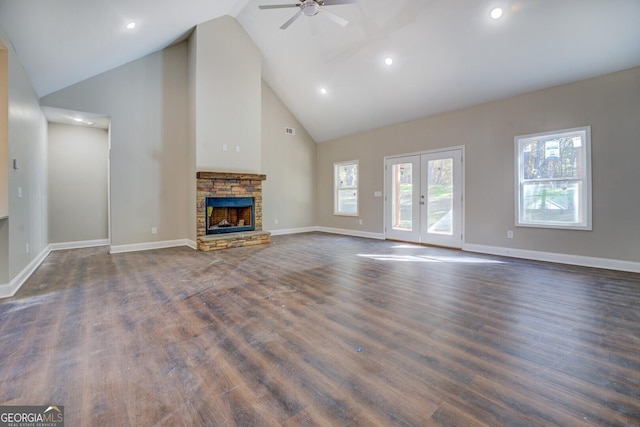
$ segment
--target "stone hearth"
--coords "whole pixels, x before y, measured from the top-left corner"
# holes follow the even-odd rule
[[[270,233],[262,230],[262,182],[266,179],[266,175],[213,172],[197,172],[196,218],[197,222],[197,241],[198,249],[202,251],[210,251],[236,247],[249,246],[270,243]],[[206,204],[206,199],[211,197],[254,198],[254,230],[211,235],[207,235],[206,228],[206,217],[207,213]]]

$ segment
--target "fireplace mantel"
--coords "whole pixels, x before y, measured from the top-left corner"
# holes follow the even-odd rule
[[[238,180],[242,179],[259,180],[263,181],[266,180],[266,175],[260,174],[241,173],[221,172],[215,172],[201,171],[197,173],[197,179],[217,179]]]

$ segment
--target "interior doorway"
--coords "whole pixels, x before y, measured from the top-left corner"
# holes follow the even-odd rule
[[[463,228],[463,155],[464,147],[455,147],[446,149],[385,158],[385,238],[397,240],[456,248],[462,248]]]
[[[48,183],[48,215],[49,243],[58,248],[67,248],[109,245],[111,240],[110,195],[110,118],[79,112],[46,107],[41,107],[48,120],[48,144],[47,175]]]

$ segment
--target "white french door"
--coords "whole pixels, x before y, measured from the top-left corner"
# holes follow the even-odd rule
[[[385,203],[385,237],[392,239],[415,242],[420,242],[420,229],[419,224],[421,191],[420,186],[420,156],[408,156],[387,159],[385,167],[386,180]]]
[[[451,149],[398,157],[388,157],[385,162],[385,237],[391,239],[450,247],[462,248],[462,174],[462,148]]]

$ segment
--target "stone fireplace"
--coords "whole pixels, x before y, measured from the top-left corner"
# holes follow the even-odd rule
[[[270,233],[262,230],[262,182],[266,179],[266,175],[212,172],[197,172],[197,191],[196,198],[197,242],[199,250],[208,251],[270,243]]]

